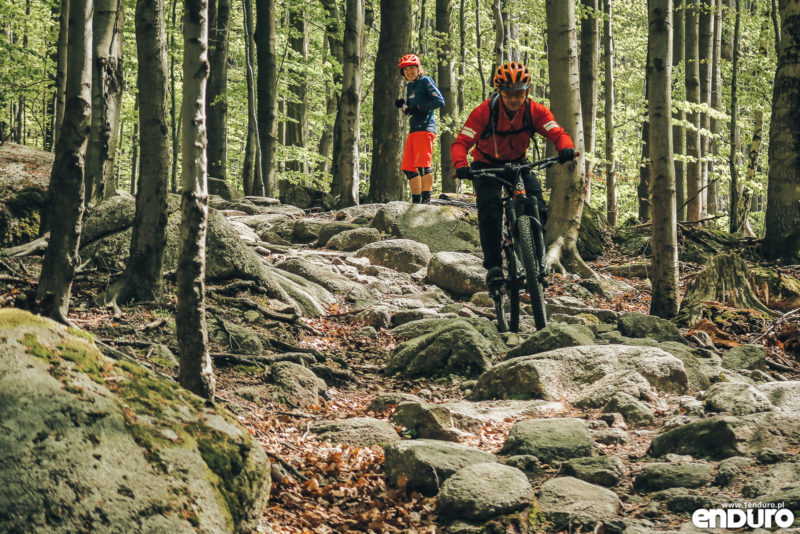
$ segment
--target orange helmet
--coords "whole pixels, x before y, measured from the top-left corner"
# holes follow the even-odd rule
[[[411,66],[416,66],[421,67],[421,63],[419,57],[414,54],[405,54],[400,60],[398,66],[401,71],[404,67]]]
[[[530,72],[526,66],[517,62],[508,62],[499,66],[496,70],[493,80],[493,84],[496,89],[513,90],[517,90],[526,89],[530,86],[531,80]]]

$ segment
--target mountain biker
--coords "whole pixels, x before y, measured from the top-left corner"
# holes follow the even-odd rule
[[[560,163],[574,160],[575,155],[574,144],[570,136],[556,121],[551,110],[527,97],[532,78],[527,68],[519,62],[507,62],[497,68],[492,82],[497,92],[473,110],[451,147],[451,157],[458,179],[468,178],[471,172],[466,153],[472,146],[473,169],[501,167],[506,163],[521,163],[525,161],[528,147],[534,134],[539,133],[555,145]],[[477,178],[473,180],[477,206],[480,239],[484,257],[483,265],[488,271],[486,279],[487,287],[492,291],[502,286],[504,277],[502,269],[501,242],[503,213],[502,209],[501,184],[495,180]],[[523,176],[527,194],[538,199],[540,213],[544,214],[544,203],[541,186],[537,178],[529,170]]]
[[[429,204],[434,181],[432,163],[433,142],[436,135],[436,125],[433,111],[445,105],[444,99],[434,81],[424,73],[419,57],[414,54],[406,54],[400,60],[398,65],[401,73],[407,81],[406,98],[397,99],[395,103],[398,108],[404,108],[403,112],[410,117],[410,132],[407,137],[401,167],[408,180],[412,195],[412,203]]]

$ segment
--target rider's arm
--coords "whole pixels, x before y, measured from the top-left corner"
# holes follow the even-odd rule
[[[555,145],[556,151],[559,151],[565,148],[574,148],[574,144],[572,139],[568,133],[557,123],[551,111],[543,105],[536,102],[531,101],[531,114],[533,125],[536,131]]]
[[[445,103],[443,96],[431,78],[426,76],[421,79],[418,85],[422,85],[422,98],[415,101],[415,103],[420,111],[427,112],[439,108],[444,107]]]
[[[476,144],[480,136],[484,130],[488,122],[490,113],[488,105],[481,105],[475,108],[471,113],[455,140],[451,146],[451,158],[454,168],[458,168],[468,166],[467,154],[470,148]]]

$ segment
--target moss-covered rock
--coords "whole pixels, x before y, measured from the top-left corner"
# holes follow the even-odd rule
[[[381,232],[397,238],[409,239],[426,244],[433,253],[445,251],[474,253],[481,251],[476,217],[468,211],[448,206],[441,207],[433,205],[413,204],[400,201],[386,203],[376,214],[370,225]]]

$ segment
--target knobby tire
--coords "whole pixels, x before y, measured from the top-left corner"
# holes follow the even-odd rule
[[[508,287],[510,305],[509,318],[509,327],[510,331],[515,333],[519,331],[520,308],[520,280],[517,269],[516,257],[512,247],[506,247],[507,270],[509,282]]]
[[[526,283],[528,292],[530,296],[532,309],[537,330],[540,330],[546,326],[546,315],[542,287],[539,281],[539,276],[538,263],[533,242],[533,236],[532,221],[530,216],[520,216],[517,221],[517,226],[518,234],[516,242],[526,275]]]

